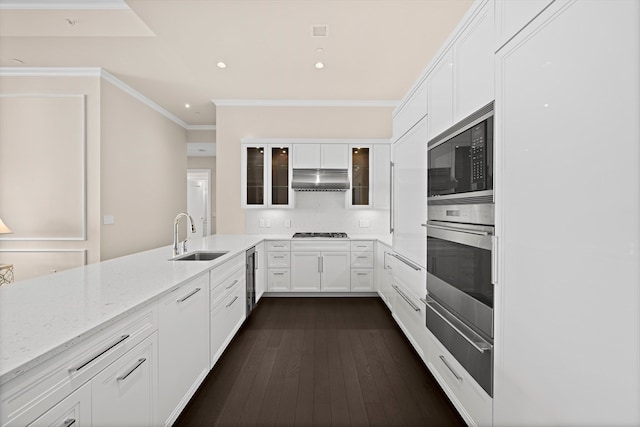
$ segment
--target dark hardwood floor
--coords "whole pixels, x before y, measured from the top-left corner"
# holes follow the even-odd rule
[[[176,422],[176,426],[443,426],[457,426],[465,424],[395,323],[383,302],[377,298],[263,298]]]

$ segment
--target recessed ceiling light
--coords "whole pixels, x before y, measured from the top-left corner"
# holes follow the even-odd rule
[[[223,62],[219,62],[215,65],[217,65],[217,67],[222,69],[226,68],[226,64]]]
[[[190,108],[190,104],[186,103],[185,104],[185,108]]]
[[[316,62],[318,63],[314,63],[316,64],[314,65],[316,69],[322,69],[324,68],[324,64],[321,62]]]

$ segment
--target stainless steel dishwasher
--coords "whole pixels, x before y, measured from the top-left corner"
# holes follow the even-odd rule
[[[255,306],[256,302],[255,289],[255,283],[256,257],[255,246],[246,251],[246,316],[248,317],[251,312]]]

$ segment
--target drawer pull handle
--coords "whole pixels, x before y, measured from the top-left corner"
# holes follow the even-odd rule
[[[356,258],[361,259],[366,259],[370,257],[366,256],[359,256]]]
[[[226,290],[231,289],[237,282],[238,284],[238,279],[237,279],[233,281],[229,286],[225,288]]]
[[[140,358],[135,364],[135,365],[122,375],[116,378],[117,381],[122,381],[126,379],[129,376],[139,367],[148,359],[144,358]]]
[[[411,299],[404,294],[405,293],[401,291],[398,286],[394,284],[392,286],[401,297],[415,310],[413,311],[419,312],[420,308],[411,301]]]
[[[458,381],[462,381],[464,379],[458,375],[452,368],[446,360],[443,355],[440,355],[439,357],[443,363],[450,371]]]
[[[273,256],[274,259],[283,259],[286,257],[282,256]]]
[[[359,272],[356,274],[359,276],[363,276],[368,274],[369,273]]]
[[[185,296],[177,300],[178,303],[181,303],[192,297],[194,295],[200,291],[201,291],[201,288],[197,288]]]
[[[76,423],[76,419],[70,418],[63,421],[62,427],[69,427],[75,424]]]
[[[284,248],[287,246],[285,245],[272,245],[272,247],[277,248]]]
[[[236,296],[230,303],[226,305],[226,308],[230,307],[238,298],[238,296]]]
[[[417,271],[421,271],[421,268],[415,264],[400,256],[396,254],[389,254],[391,255],[402,262],[407,265],[413,269]]]
[[[368,248],[368,246],[364,245],[356,245],[357,248]]]
[[[275,272],[271,274],[281,276],[285,274],[284,272]]]
[[[98,351],[83,362],[69,368],[69,372],[77,372],[79,371],[92,362],[113,348],[124,341],[129,338],[130,334],[120,335],[116,340],[111,343],[107,345],[102,349]]]

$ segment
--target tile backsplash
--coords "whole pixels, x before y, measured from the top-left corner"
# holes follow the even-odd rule
[[[296,232],[320,232],[324,231],[343,232],[350,234],[370,234],[377,235],[389,233],[389,209],[375,209],[347,208],[346,192],[295,192],[295,209],[246,209],[246,233],[251,234],[292,234]]]

